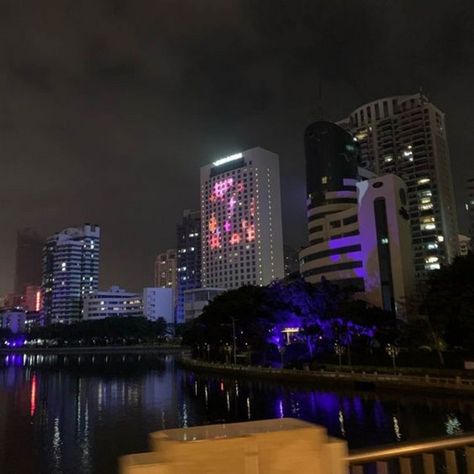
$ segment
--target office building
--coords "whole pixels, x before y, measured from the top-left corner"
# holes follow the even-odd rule
[[[126,291],[117,286],[113,286],[107,291],[96,290],[84,296],[83,311],[83,320],[95,320],[104,319],[110,317],[139,317],[143,316],[143,310],[141,296],[135,293]]]
[[[213,299],[226,291],[225,289],[219,288],[195,288],[197,289],[186,290],[184,293],[184,299],[185,321],[188,322],[200,316],[205,308]]]
[[[284,274],[279,168],[278,155],[261,148],[255,148],[219,159],[201,169],[202,266],[201,271],[202,286],[229,289],[248,284],[257,285],[266,285],[277,279],[283,278]]]
[[[451,262],[457,253],[457,220],[451,169],[444,114],[420,92],[419,94],[395,96],[382,98],[359,107],[338,124],[351,131],[358,142],[361,152],[361,163],[379,175],[392,173],[402,178],[407,186],[407,209],[410,217],[413,245],[416,279],[420,281],[425,280],[431,270],[439,269],[442,264]]]
[[[34,229],[29,228],[18,231],[17,236],[16,251],[15,276],[14,293],[20,295],[24,295],[27,286],[30,285],[40,286],[42,277],[42,252],[44,244],[44,240]]]
[[[175,314],[174,307],[173,292],[171,288],[144,288],[143,293],[143,313],[146,318],[150,320],[155,321],[162,317],[169,325],[175,324]]]
[[[164,252],[159,254],[156,258],[155,263],[155,287],[164,287],[171,288],[175,291],[176,285],[176,272],[177,268],[176,249],[169,249]]]
[[[177,286],[176,309],[176,322],[180,323],[184,322],[184,291],[201,287],[201,220],[199,211],[184,210],[182,221],[177,226]]]
[[[26,312],[20,309],[8,309],[0,312],[0,327],[3,329],[8,329],[14,334],[21,333],[25,332]]]
[[[42,308],[42,297],[41,286],[31,285],[27,285],[25,291],[25,295],[24,299],[23,308],[27,311],[34,311],[39,312]]]
[[[71,227],[55,234],[47,239],[43,254],[43,276],[42,287],[45,318],[47,323],[68,323],[78,321],[82,316],[83,303],[85,296],[92,293],[98,289],[99,275],[100,245],[100,228],[96,225],[86,224],[81,227]]]
[[[414,277],[409,216],[407,210],[407,194],[406,187],[402,180],[393,174],[361,180],[358,169],[359,149],[350,134],[335,124],[327,122],[315,122],[306,129],[305,137],[309,246],[300,252],[301,273],[308,282],[319,283],[323,277],[342,286],[349,287],[370,303],[389,311],[395,311],[400,318],[404,318],[402,305],[413,289]]]
[[[3,302],[3,308],[10,309],[16,308],[17,309],[23,309],[25,302],[25,298],[24,294],[21,294],[9,293],[4,297]]]

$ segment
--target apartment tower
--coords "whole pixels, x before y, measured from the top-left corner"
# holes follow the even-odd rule
[[[416,277],[418,281],[425,280],[431,270],[439,269],[442,264],[451,262],[457,253],[457,221],[451,169],[444,114],[422,93],[410,95],[404,95],[382,98],[359,107],[338,124],[349,130],[359,143],[361,152],[361,165],[380,175],[391,173],[401,177],[407,185],[407,208],[410,220]]]
[[[43,304],[45,319],[48,323],[70,323],[82,319],[83,304],[85,296],[91,294],[98,289],[100,252],[100,228],[96,225],[86,224],[81,227],[73,227],[62,230],[47,239],[43,252],[43,276],[42,280]]]

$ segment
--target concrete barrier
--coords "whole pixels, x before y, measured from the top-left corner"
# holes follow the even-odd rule
[[[150,434],[150,439],[152,452],[125,456],[120,459],[120,474],[275,474],[347,474],[347,446],[345,441],[328,437],[325,428],[292,418],[279,419],[215,425],[161,431]]]

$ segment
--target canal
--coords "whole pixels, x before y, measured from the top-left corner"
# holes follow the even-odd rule
[[[457,433],[474,429],[474,399],[454,398],[384,392],[380,393],[321,389],[317,387],[291,384],[284,385],[266,381],[237,379],[187,372],[180,368],[172,356],[127,354],[123,355],[88,355],[76,356],[40,355],[18,355],[0,356],[0,474],[115,474],[117,470],[117,457],[123,454],[147,451],[147,434],[156,430],[205,424],[282,417],[296,417],[326,426],[330,434],[347,439],[350,449]]]

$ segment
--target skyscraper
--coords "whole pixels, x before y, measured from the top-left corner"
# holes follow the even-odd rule
[[[27,285],[35,285],[39,286],[41,284],[42,270],[42,252],[44,243],[44,239],[34,230],[29,228],[18,231],[17,236],[16,255],[15,278],[14,293],[20,295],[24,295]]]
[[[416,276],[417,280],[425,280],[429,271],[440,268],[441,264],[450,262],[456,256],[457,246],[457,220],[444,114],[422,94],[396,96],[382,98],[359,107],[351,113],[349,117],[339,122],[341,126],[351,131],[359,143],[361,150],[361,164],[381,175],[391,173],[398,175],[406,182],[408,191],[408,211],[410,218]]]
[[[82,316],[83,301],[86,294],[90,294],[98,289],[100,249],[100,228],[96,225],[85,224],[81,227],[71,227],[55,234],[47,239],[43,253],[43,276],[42,287],[45,318],[48,323],[69,323],[79,320]]]
[[[200,211],[184,210],[182,221],[177,226],[177,283],[176,322],[180,323],[184,322],[184,291],[201,287],[201,226]]]
[[[409,218],[406,208],[406,187],[402,180],[394,175],[376,176],[363,180],[358,170],[359,147],[350,134],[337,125],[329,122],[315,122],[306,128],[305,138],[309,245],[300,252],[301,272],[304,278],[311,283],[319,283],[322,277],[360,293],[360,297],[372,304],[396,313],[401,318],[405,317],[402,305],[413,288],[414,279]]]
[[[202,266],[201,271],[202,286],[229,289],[239,287],[246,284],[265,285],[284,276],[283,249],[280,194],[280,184],[278,155],[259,147],[219,159],[201,169]]]

